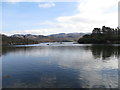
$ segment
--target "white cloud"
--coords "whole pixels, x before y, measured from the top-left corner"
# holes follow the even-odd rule
[[[68,16],[61,16],[56,18],[56,21],[52,22],[53,21],[48,21],[37,23],[40,25],[45,25],[47,26],[48,25],[53,27],[49,28],[33,30],[21,30],[20,33],[25,32],[25,33],[40,34],[46,35],[54,33],[61,33],[78,32],[90,32],[94,29],[92,28],[98,27],[102,27],[103,25],[108,26],[114,28],[116,28],[118,25],[118,9],[117,11],[118,5],[118,1],[120,0],[108,0],[110,1],[106,0],[79,0],[81,1],[77,3],[79,3],[76,9],[80,12],[74,15]],[[56,6],[54,5],[56,4],[48,2],[50,3],[47,3],[39,4],[39,7],[48,8],[46,7],[51,7]],[[17,31],[16,32],[17,34]]]
[[[73,29],[75,31],[84,32],[88,32],[92,31],[94,27],[102,27],[104,25],[115,28],[118,26],[118,15],[117,8],[118,0],[108,0],[110,1],[106,0],[84,0],[86,1],[81,1],[78,6],[78,10],[81,11],[77,14],[72,16],[65,16],[59,17],[57,18],[57,22],[59,22],[61,27],[65,28],[65,27],[69,29]],[[117,9],[114,11],[110,11],[110,10],[114,9],[113,8]],[[107,11],[109,11],[109,12],[108,14]]]
[[[41,8],[47,8],[54,7],[56,5],[53,3],[44,3],[37,5]]]
[[[57,28],[47,28],[45,29],[38,29],[24,30],[15,30],[10,32],[6,32],[2,31],[2,33],[7,35],[20,34],[29,34],[42,35],[46,35],[53,34],[60,33],[61,30]],[[67,33],[67,32],[66,31],[66,33]]]
[[[90,32],[96,27],[100,27],[100,29],[103,25],[108,26],[114,28],[116,28],[118,25],[118,14],[117,10],[118,0],[109,0],[109,2],[106,0],[87,0],[79,2],[78,8],[77,8],[79,11],[79,13],[71,16],[63,16],[56,18],[56,22],[49,22],[49,21],[42,23],[48,25],[52,25],[56,26],[56,29],[54,30],[57,30],[61,32],[86,32]],[[114,7],[115,9],[115,11],[111,11]],[[58,30],[59,29],[61,30]]]

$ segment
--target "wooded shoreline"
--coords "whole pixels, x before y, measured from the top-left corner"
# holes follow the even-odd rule
[[[92,34],[87,34],[83,36],[83,37],[78,40],[78,43],[83,44],[120,44],[120,28],[113,29],[113,28],[103,26],[102,28],[94,28],[92,32]]]

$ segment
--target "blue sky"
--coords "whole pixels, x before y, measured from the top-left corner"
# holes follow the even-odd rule
[[[115,0],[113,0],[105,6],[105,4],[103,5],[98,5],[97,6],[98,2],[91,0],[91,2],[87,0],[86,1],[76,2],[3,2],[2,5],[2,33],[9,34],[7,35],[16,34],[28,34],[26,33],[35,34],[40,34],[47,35],[57,33],[63,33],[82,32],[91,32],[94,27],[101,27],[104,25],[108,25],[112,27],[117,27],[117,4],[117,0],[115,3],[111,2]],[[112,17],[115,19],[113,19],[110,24],[110,18]]]
[[[75,13],[76,3],[69,3],[71,2],[64,3],[66,2],[62,3],[57,3],[56,1],[55,5],[56,5],[55,7],[47,8],[41,8],[37,5],[41,4],[45,4],[41,2],[42,3],[26,2],[20,2],[22,3],[13,4],[9,3],[5,3],[1,4],[3,5],[3,29],[6,31],[19,30],[24,29],[22,30],[27,29],[34,29],[46,27],[42,25],[38,25],[36,24],[41,22],[48,21],[55,21],[55,17],[56,18],[60,16],[64,16],[71,15]]]

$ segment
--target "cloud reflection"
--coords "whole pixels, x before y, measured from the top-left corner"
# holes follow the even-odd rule
[[[18,76],[19,77],[14,77],[13,81],[14,82],[16,82],[14,80],[18,79],[19,83],[27,82],[25,83],[28,88],[32,84],[34,88],[35,87],[70,87],[95,88],[117,88],[118,86],[118,60],[119,56],[117,47],[111,46],[101,46],[96,46],[59,46],[53,47],[55,46],[41,47],[18,47],[4,48],[3,53],[3,57],[8,57],[9,59],[13,56],[14,56],[14,60],[9,61],[8,65],[12,65],[17,64],[16,67],[15,71]],[[4,70],[5,75],[8,74],[13,73],[8,71],[7,70],[9,66],[5,66]],[[29,73],[29,77],[27,79],[26,77],[27,73]],[[18,59],[17,62],[15,59],[16,55]],[[17,70],[20,71],[18,70],[22,71],[17,74]],[[18,60],[22,58],[22,59],[25,58],[26,60]],[[22,87],[20,85],[22,84],[18,84],[18,86],[18,87]],[[4,61],[3,63],[8,62],[8,60]],[[6,81],[4,81],[4,85],[6,85]],[[14,88],[14,83],[11,84]],[[9,82],[13,80],[11,78]],[[14,66],[13,68],[11,67],[14,71]],[[10,82],[8,85],[11,85]],[[14,63],[11,62],[14,61]],[[31,82],[35,81],[34,82],[34,83]],[[30,81],[28,82],[25,81]]]

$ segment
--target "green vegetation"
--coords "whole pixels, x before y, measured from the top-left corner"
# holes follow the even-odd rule
[[[102,29],[98,28],[94,28],[92,32],[92,34],[88,35],[88,34],[83,36],[83,37],[78,40],[78,43],[87,44],[87,43],[90,44],[120,44],[120,28],[115,29],[111,29],[113,28],[103,26]]]
[[[9,37],[5,35],[1,35],[0,36],[2,36],[2,45],[16,45],[20,44],[18,45],[30,44],[34,44],[39,43],[37,41],[26,39],[25,37],[23,38],[13,37]]]

